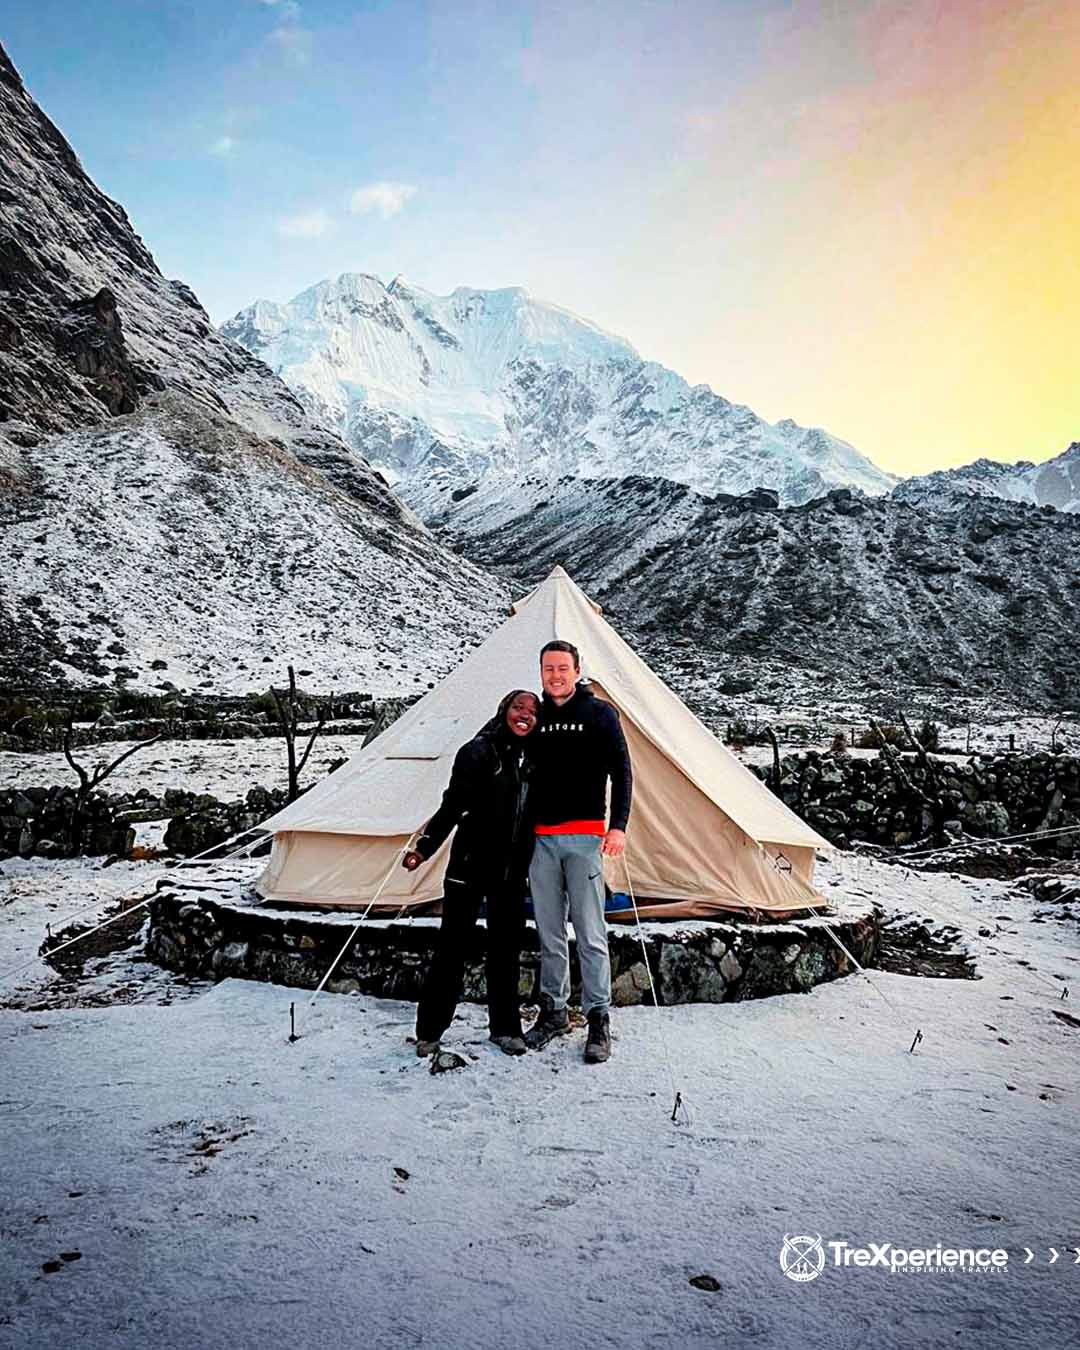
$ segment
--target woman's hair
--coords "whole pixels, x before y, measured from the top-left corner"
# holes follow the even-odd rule
[[[506,720],[509,707],[518,696],[524,694],[533,698],[539,709],[540,703],[539,696],[530,690],[522,689],[513,689],[501,699],[495,715],[481,729],[480,734],[492,734],[506,727]]]

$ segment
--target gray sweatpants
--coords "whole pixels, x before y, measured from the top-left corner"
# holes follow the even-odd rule
[[[604,914],[605,890],[601,857],[602,836],[590,835],[538,835],[530,868],[529,880],[541,952],[541,991],[552,999],[555,1009],[565,1008],[570,992],[567,916],[573,924],[582,976],[582,1009],[586,1014],[595,1009],[607,1012],[610,1002],[610,965],[606,924]]]

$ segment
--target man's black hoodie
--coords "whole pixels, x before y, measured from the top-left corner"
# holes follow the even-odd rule
[[[611,783],[611,804],[609,828],[626,830],[632,795],[631,763],[618,712],[612,704],[595,696],[589,688],[579,683],[573,695],[559,706],[547,694],[543,695],[539,726],[529,739],[529,753],[534,765],[534,779],[531,797],[531,813],[539,826],[553,826],[575,821],[604,821],[608,779]]]

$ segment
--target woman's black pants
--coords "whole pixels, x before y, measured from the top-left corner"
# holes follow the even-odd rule
[[[463,893],[444,896],[440,931],[418,1004],[416,1030],[418,1040],[439,1041],[452,1022],[462,992],[465,965],[484,895],[456,886],[452,889]],[[519,989],[520,954],[525,925],[523,898],[509,899],[503,896],[488,900],[486,915],[487,938],[486,973],[490,1035],[495,1036],[521,1036]]]

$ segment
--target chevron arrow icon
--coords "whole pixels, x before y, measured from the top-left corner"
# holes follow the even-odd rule
[[[1034,1257],[1034,1252],[1030,1249],[1025,1247],[1024,1250],[1027,1254],[1025,1259],[1024,1264],[1030,1264]]]
[[[1050,1259],[1049,1264],[1053,1264],[1057,1261],[1059,1257],[1059,1253],[1056,1248],[1051,1247],[1050,1250],[1052,1254]]]

